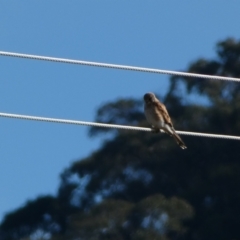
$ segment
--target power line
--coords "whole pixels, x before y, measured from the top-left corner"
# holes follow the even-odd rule
[[[150,128],[139,127],[133,126],[117,125],[113,124],[109,124],[92,122],[81,121],[73,120],[50,118],[34,116],[24,115],[17,114],[3,113],[0,112],[0,117],[12,118],[28,120],[39,121],[68,124],[81,125],[96,127],[115,128],[115,129],[130,130],[143,131],[150,132],[153,130]],[[185,135],[203,137],[218,138],[225,139],[240,140],[240,136],[220,135],[216,134],[200,133],[196,132],[176,131],[177,133],[181,135]]]
[[[33,59],[37,60],[50,61],[63,63],[76,64],[89,66],[100,67],[127,70],[145,72],[163,74],[175,75],[179,76],[188,77],[202,78],[216,80],[220,80],[233,81],[240,82],[240,78],[226,77],[221,76],[205,75],[201,74],[191,73],[182,72],[165,70],[149,68],[138,67],[132,66],[113,64],[86,61],[69,59],[50,57],[34,55],[24,54],[9,52],[0,51],[0,55],[5,56],[15,57],[22,58]]]

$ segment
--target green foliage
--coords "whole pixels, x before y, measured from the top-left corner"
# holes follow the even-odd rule
[[[136,125],[142,122],[144,118],[143,114],[142,113],[142,102],[141,100],[131,99],[119,99],[118,101],[114,102],[110,102],[105,104],[98,109],[97,112],[95,120],[97,122],[101,122],[111,124],[120,124],[125,125],[127,124],[132,125]],[[98,134],[105,132],[117,133],[118,131],[116,129],[108,128],[103,128],[91,127],[89,133],[90,136],[95,136]]]
[[[0,238],[4,240],[30,236],[39,229],[51,234],[53,240],[90,239],[143,240],[148,239],[171,240],[186,240],[239,239],[240,191],[240,154],[238,141],[182,136],[188,148],[184,151],[179,148],[170,136],[163,134],[156,134],[144,132],[124,131],[90,128],[90,136],[100,136],[106,133],[112,133],[112,138],[106,139],[100,149],[85,158],[75,162],[61,174],[61,182],[57,197],[49,197],[37,199],[27,204],[22,208],[5,216],[0,228]],[[240,84],[232,82],[198,79],[191,79],[183,77],[172,77],[169,91],[162,100],[166,104],[176,129],[180,130],[240,135]],[[240,77],[240,42],[232,39],[228,39],[217,44],[217,58],[213,60],[200,59],[190,65],[188,71],[197,73]],[[120,99],[102,106],[97,110],[96,121],[109,123],[148,126],[143,114],[141,99]],[[186,103],[180,94],[183,88],[186,90],[186,99],[189,95],[200,94],[210,101],[208,106]],[[43,220],[47,213],[49,222]]]
[[[58,228],[57,224],[54,226],[54,221],[55,213],[58,207],[58,203],[54,197],[50,196],[43,196],[45,197],[40,197],[33,201],[28,201],[25,206],[20,208],[13,212],[6,215],[1,225],[1,229],[5,234],[6,239],[19,239],[19,237],[23,237],[32,232],[36,229],[41,229],[47,232],[48,231],[54,232]]]
[[[72,238],[79,237],[83,239],[125,239],[121,237],[121,230],[125,220],[129,212],[133,208],[132,204],[125,201],[117,200],[119,201],[111,200],[107,200],[92,208],[89,212],[85,213],[76,214],[70,217],[70,223],[71,229],[70,236],[66,236]]]
[[[77,237],[84,239],[140,239],[144,236],[149,238],[153,235],[161,239],[161,238],[168,239],[166,236],[168,232],[177,232],[181,233],[185,230],[182,225],[182,221],[190,218],[193,214],[192,207],[187,203],[174,197],[170,199],[166,199],[163,195],[154,195],[134,204],[126,201],[109,199],[104,201],[92,208],[86,213],[78,213],[71,216],[69,224],[71,228],[65,239],[73,239]]]

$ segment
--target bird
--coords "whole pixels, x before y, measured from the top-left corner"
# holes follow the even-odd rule
[[[166,108],[164,104],[159,101],[154,94],[150,92],[145,94],[143,98],[144,100],[144,112],[147,120],[150,125],[151,125],[154,132],[160,132],[160,130],[164,130],[167,133],[174,138],[177,143],[182,149],[186,149],[187,148],[185,144],[180,137],[176,132],[174,128],[170,117]]]

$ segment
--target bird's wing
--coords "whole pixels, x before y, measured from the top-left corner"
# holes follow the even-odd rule
[[[163,106],[165,105],[159,102],[155,102],[155,105],[157,109],[161,114],[162,115],[165,122],[166,123],[170,125],[172,128],[173,126],[171,119],[165,106]]]

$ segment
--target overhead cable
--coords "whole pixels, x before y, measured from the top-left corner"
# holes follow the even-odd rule
[[[48,61],[58,62],[63,63],[76,64],[89,66],[98,67],[111,68],[116,69],[127,70],[145,72],[161,74],[165,74],[174,75],[185,77],[203,78],[207,79],[218,80],[233,81],[240,82],[239,78],[228,77],[209,75],[200,74],[175,71],[157,69],[151,68],[139,67],[124,65],[113,64],[96,62],[77,60],[61,58],[43,56],[35,55],[25,54],[10,52],[0,51],[0,55],[5,56],[23,58],[39,60]]]
[[[98,127],[112,128],[125,130],[129,130],[144,131],[149,132],[154,131],[150,128],[141,127],[133,126],[120,125],[112,124],[100,123],[83,121],[73,120],[64,119],[50,118],[34,116],[16,114],[6,113],[1,113],[0,111],[0,117],[12,118],[37,121],[49,122],[66,124],[85,125],[85,126]],[[176,132],[181,135],[185,135],[201,137],[218,138],[225,139],[240,140],[240,136],[222,135],[206,133],[195,132],[177,131]]]

